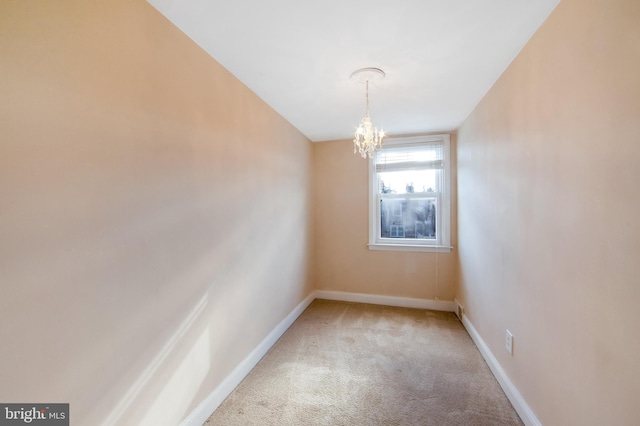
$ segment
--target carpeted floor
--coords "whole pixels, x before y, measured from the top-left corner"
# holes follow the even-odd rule
[[[522,425],[521,421],[467,333],[453,313],[321,300],[315,300],[243,381],[209,418],[204,425],[279,425],[364,425]]]

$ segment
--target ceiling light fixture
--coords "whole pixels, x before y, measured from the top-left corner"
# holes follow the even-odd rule
[[[379,82],[384,79],[385,74],[381,69],[375,68],[365,68],[354,71],[351,75],[350,79],[366,85],[366,115],[361,121],[355,132],[354,143],[354,153],[359,152],[363,159],[367,157],[372,158],[374,151],[381,148],[385,133],[381,126],[379,131],[373,126],[369,113],[369,82]]]

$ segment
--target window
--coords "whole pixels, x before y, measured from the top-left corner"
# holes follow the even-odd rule
[[[375,250],[450,251],[450,135],[436,135],[404,138],[388,138],[370,161],[370,225],[369,248]]]

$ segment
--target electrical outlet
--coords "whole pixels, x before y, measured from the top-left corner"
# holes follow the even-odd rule
[[[507,329],[506,332],[506,349],[509,354],[513,355],[513,340],[514,338],[512,333]]]

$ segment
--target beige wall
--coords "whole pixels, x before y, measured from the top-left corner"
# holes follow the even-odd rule
[[[348,140],[313,143],[314,179],[315,249],[316,287],[320,290],[336,291],[451,301],[453,297],[456,267],[456,249],[449,253],[431,253],[372,251],[368,250],[368,161],[353,152],[353,142]],[[452,196],[452,242],[456,247],[456,213],[455,190]],[[451,136],[452,163],[455,164],[455,135]],[[454,166],[450,178],[455,189],[456,178]]]
[[[456,294],[464,304],[468,316],[541,422],[546,425],[636,425],[640,416],[640,308],[640,77],[640,3],[635,0],[563,0],[459,130],[458,149],[460,278]],[[514,357],[509,356],[503,346],[507,327],[515,334]]]
[[[312,289],[310,261],[311,143],[143,0],[92,1],[2,0],[0,10],[0,402],[70,402],[72,424],[176,424],[194,409]]]

